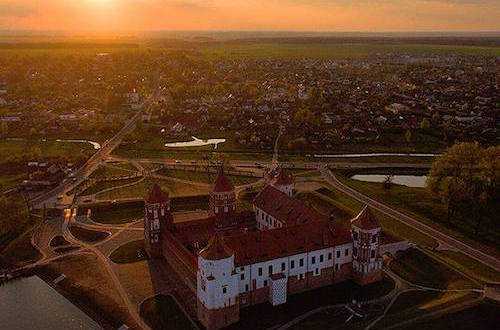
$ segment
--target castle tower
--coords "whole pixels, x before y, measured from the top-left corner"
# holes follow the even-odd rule
[[[360,285],[364,285],[378,281],[382,279],[382,259],[379,253],[379,244],[381,228],[379,223],[370,208],[366,205],[363,210],[351,221],[351,231],[353,242],[353,275],[355,281]]]
[[[200,251],[198,255],[197,285],[198,311],[198,318],[203,325],[209,330],[219,329],[239,321],[239,302],[238,298],[239,292],[239,279],[234,267],[234,253],[225,243],[221,233],[216,231],[205,248]]]
[[[277,189],[286,194],[290,197],[293,197],[293,193],[294,183],[292,177],[287,172],[284,168],[280,167],[279,169],[278,167],[278,173],[275,178],[272,182],[271,185],[275,187]]]
[[[161,187],[156,184],[154,184],[151,190],[144,200],[145,207],[144,212],[144,230],[145,246],[146,252],[150,258],[156,258],[162,256],[161,241],[161,232],[162,226],[168,226],[172,219],[170,211],[170,200],[167,192],[161,189]]]
[[[222,165],[219,169],[218,174],[214,182],[212,190],[210,193],[210,212],[212,216],[215,216],[215,225],[217,229],[222,229],[231,226],[235,220],[236,206],[236,196],[234,187],[224,173]]]

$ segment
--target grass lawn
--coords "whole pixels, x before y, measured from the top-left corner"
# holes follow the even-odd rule
[[[337,173],[338,179],[355,189],[371,197],[386,203],[399,210],[419,220],[461,240],[477,248],[490,247],[490,253],[495,253],[500,251],[500,228],[496,224],[494,219],[484,219],[482,227],[483,229],[477,237],[473,235],[473,229],[474,223],[456,218],[450,223],[446,223],[446,210],[440,200],[433,197],[429,194],[425,188],[413,188],[394,184],[389,191],[383,189],[383,185],[380,183],[365,182],[351,179],[345,176],[341,173]]]
[[[407,251],[401,256],[390,263],[390,269],[403,278],[412,283],[428,287],[440,289],[465,289],[477,287],[474,284],[457,272],[439,262],[417,249],[413,249],[408,251]]]
[[[140,181],[143,177],[135,177],[137,178],[123,179],[108,181],[103,181],[97,182],[93,185],[90,186],[81,193],[82,196],[95,194],[103,190],[128,184],[129,184]]]
[[[108,232],[104,232],[93,230],[89,230],[82,227],[76,226],[75,227],[74,225],[69,228],[72,235],[79,240],[91,243],[97,242],[103,240],[109,236]]]
[[[190,171],[179,170],[167,169],[165,168],[158,171],[157,174],[170,177],[186,180],[210,184],[213,183],[217,174],[215,173],[198,172]],[[250,176],[230,175],[228,173],[227,178],[236,186],[243,185],[255,182],[260,179],[255,177]]]
[[[144,245],[144,240],[135,240],[137,241],[132,241],[125,244],[121,246],[116,249],[110,254],[110,258],[114,263],[123,264],[136,262],[141,261],[146,259],[147,257]]]
[[[77,143],[59,142],[52,140],[43,141],[39,139],[35,139],[33,140],[0,140],[0,160],[13,160],[17,157],[19,160],[23,158],[30,158],[32,155],[33,148],[38,147],[40,150],[43,159],[56,158],[62,158],[66,161],[75,163],[81,160],[85,160],[96,151],[90,144],[84,143]]]
[[[402,328],[407,330],[436,329],[434,330],[443,329],[465,330],[474,329],[496,329],[500,323],[500,305],[497,303],[489,302],[485,302],[472,307],[468,309],[444,315],[436,319],[432,319],[415,323]]]
[[[142,202],[135,202],[131,203],[109,204],[98,205],[87,207],[80,207],[83,209],[78,211],[83,214],[87,214],[87,209],[91,208],[91,215],[90,217],[93,221],[106,224],[122,224],[130,222],[138,219],[143,217],[144,211],[144,206]]]
[[[97,199],[102,200],[115,200],[127,198],[144,198],[150,190],[153,184],[156,183],[169,193],[170,197],[181,196],[207,194],[208,192],[208,187],[201,187],[194,185],[176,182],[172,180],[163,179],[161,180],[144,180],[134,185],[123,188],[120,188],[104,192],[97,195]]]
[[[431,252],[434,256],[471,277],[482,281],[489,282],[500,282],[500,273],[484,264],[460,252],[456,251],[445,251],[439,251]]]
[[[381,225],[384,232],[386,232],[392,236],[407,239],[423,247],[437,247],[437,242],[430,237],[380,212],[376,211],[374,212]],[[353,216],[357,214],[363,208],[363,204],[342,192],[337,190],[328,184],[322,183],[324,186],[315,192],[334,205],[340,212],[345,214],[344,218],[349,218],[349,213]]]
[[[140,307],[140,315],[153,330],[177,330],[194,329],[193,325],[172,297],[168,295],[157,295],[144,301]]]
[[[374,329],[381,329],[425,314],[430,312],[456,304],[468,301],[478,297],[477,293],[468,293],[464,292],[452,293],[444,293],[425,291],[412,291],[402,293],[393,304],[383,319],[375,325]],[[443,327],[447,329],[450,327]]]
[[[386,295],[394,288],[394,282],[385,276],[381,282],[375,283],[363,287],[357,286],[354,282],[349,281],[286,297],[288,303],[273,307],[268,303],[259,304],[245,308],[240,311],[240,322],[227,329],[266,329],[286,322],[312,309],[323,306],[340,303],[350,303],[354,298],[358,301],[363,301],[372,299]]]
[[[59,235],[52,238],[49,244],[52,247],[58,247],[70,244],[63,236]]]
[[[19,267],[29,263],[37,260],[41,258],[42,256],[38,250],[31,243],[31,237],[34,231],[30,230],[24,233],[20,236],[15,239],[8,247],[1,251],[0,256],[0,268],[2,264],[18,266]]]
[[[90,178],[99,179],[106,179],[115,177],[128,176],[133,175],[136,170],[137,172],[137,169],[131,170],[125,169],[114,165],[112,166],[101,166],[96,169],[90,176]]]

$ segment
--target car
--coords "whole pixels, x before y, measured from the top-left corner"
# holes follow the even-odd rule
[[[175,160],[176,165],[177,164],[181,164],[183,162],[180,160]]]

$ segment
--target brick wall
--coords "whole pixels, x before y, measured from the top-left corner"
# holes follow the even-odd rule
[[[352,278],[353,269],[352,268],[352,263],[346,263],[341,265],[339,269],[340,270],[335,271],[334,274],[334,283],[338,283]]]
[[[234,305],[228,307],[212,310],[208,310],[203,304],[198,301],[198,317],[200,322],[205,326],[207,330],[215,330],[223,328],[231,324],[239,322],[239,304],[237,303]]]
[[[377,270],[369,273],[353,272],[353,277],[355,281],[358,285],[362,286],[382,280],[383,276],[382,270]]]

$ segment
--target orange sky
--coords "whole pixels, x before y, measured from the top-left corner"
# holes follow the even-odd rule
[[[308,0],[58,0],[0,0],[0,29],[59,30],[76,33],[95,32],[123,33],[146,30],[283,30],[380,32],[385,31],[500,31],[500,0]]]

